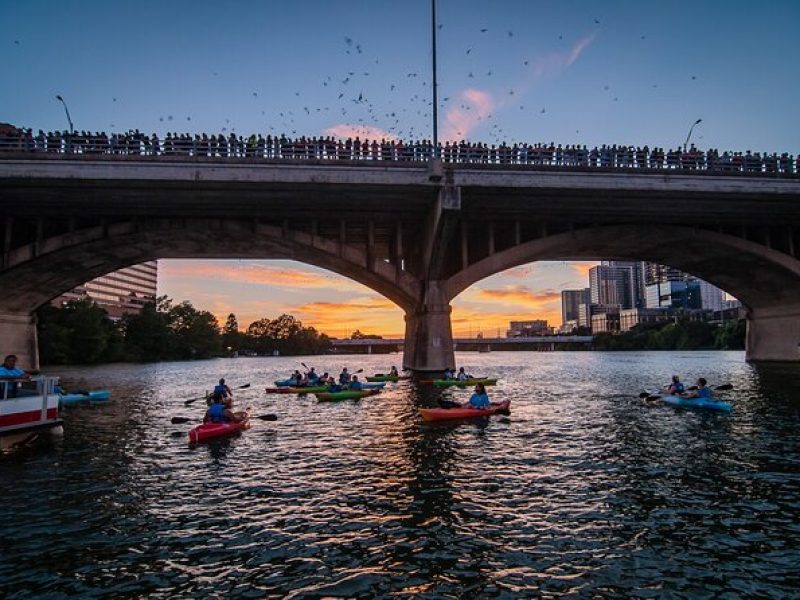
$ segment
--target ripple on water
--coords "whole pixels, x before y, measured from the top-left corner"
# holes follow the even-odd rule
[[[61,369],[66,384],[111,388],[113,401],[109,406],[72,407],[65,411],[65,437],[59,444],[0,459],[0,489],[7,513],[0,537],[0,587],[7,597],[195,596],[320,598],[325,597],[511,598],[564,594],[580,597],[715,597],[727,592],[733,596],[789,597],[798,589],[800,482],[800,386],[792,367],[757,368],[744,363],[742,353],[495,353],[459,355],[466,369],[498,375],[500,383],[489,395],[512,399],[512,415],[468,422],[423,424],[416,408],[435,404],[437,396],[464,400],[469,390],[438,391],[408,383],[389,386],[382,395],[358,402],[318,404],[313,397],[265,396],[259,389],[297,367],[296,359],[250,359]],[[183,400],[198,396],[219,375],[234,384],[253,383],[237,397],[259,413],[276,412],[278,422],[257,421],[245,435],[192,448],[185,441],[190,425],[170,425],[167,416],[201,417],[203,406],[184,407]],[[642,403],[637,392],[662,382],[674,372],[734,384],[732,415],[708,415]],[[368,371],[385,371],[391,357],[346,357]],[[317,357],[304,362],[337,372],[342,358]]]

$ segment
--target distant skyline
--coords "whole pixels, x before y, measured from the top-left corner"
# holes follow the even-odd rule
[[[0,88],[0,121],[38,130],[69,128],[58,94],[66,100],[76,130],[210,133],[319,135],[416,138],[431,138],[431,40],[429,0],[279,3],[250,0],[228,4],[183,0],[118,3],[81,0],[67,3],[6,0],[0,4],[0,18],[6,26],[0,40],[0,61],[6,84]],[[800,25],[800,4],[794,0],[759,3],[738,1],[674,2],[656,5],[633,2],[612,3],[438,0],[439,139],[601,145],[605,143],[676,147],[683,145],[692,122],[701,119],[690,140],[702,148],[798,153],[800,149],[800,83],[792,68]],[[245,315],[272,316],[287,311],[334,335],[347,328],[390,334],[403,332],[402,312],[373,292],[308,266],[284,262],[162,261],[161,290],[178,300],[188,300],[219,315],[235,312],[246,327]],[[559,282],[580,288],[576,275],[586,264],[542,263],[495,275],[468,289],[454,302],[454,329],[459,336],[472,330],[496,331],[501,321],[541,318],[560,323]],[[307,283],[321,276],[326,286]]]

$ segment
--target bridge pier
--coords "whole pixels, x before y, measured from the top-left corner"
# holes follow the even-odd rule
[[[35,315],[0,313],[0,360],[8,354],[17,354],[19,367],[25,370],[39,370],[38,342]]]
[[[784,362],[800,362],[800,305],[793,305],[788,307],[781,307],[751,310],[748,315],[747,322],[746,347],[746,357],[747,361]]]
[[[407,312],[405,316],[406,325],[403,362],[404,368],[417,372],[440,372],[449,367],[455,367],[454,348],[450,316],[452,309],[435,284],[429,284],[429,300],[412,312]]]

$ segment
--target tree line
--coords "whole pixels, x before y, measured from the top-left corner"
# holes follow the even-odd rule
[[[635,326],[629,331],[619,334],[601,333],[594,336],[594,348],[598,350],[694,350],[705,349],[736,350],[745,349],[746,322],[743,318],[727,322],[721,326],[703,321],[679,320],[672,322],[642,323]]]
[[[275,319],[264,318],[251,323],[244,332],[240,332],[235,314],[229,314],[222,328],[213,313],[196,309],[189,301],[176,303],[166,296],[162,296],[143,306],[139,314],[127,314],[118,320],[112,320],[104,309],[89,299],[71,301],[61,307],[44,305],[37,312],[40,361],[44,364],[90,364],[125,361],[132,362],[201,359],[238,354],[272,354],[291,355],[324,353],[331,348],[330,338],[311,327],[306,327],[292,315],[284,314]]]

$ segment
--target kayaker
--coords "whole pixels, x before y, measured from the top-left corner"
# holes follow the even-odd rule
[[[478,383],[475,387],[473,395],[471,396],[467,406],[470,408],[483,409],[489,408],[491,404],[485,388],[484,384]]]
[[[465,371],[464,366],[459,369],[456,379],[460,381],[464,381],[470,379],[470,377]]]
[[[212,396],[216,402],[218,398],[221,402],[227,398],[232,398],[233,397],[231,389],[225,383],[225,379],[221,378],[218,384],[213,389]]]
[[[236,422],[244,420],[232,412],[232,398],[224,399],[215,397],[214,402],[210,405],[204,418],[204,422],[212,422],[216,423],[229,422]]]
[[[318,381],[319,379],[319,375],[315,372],[315,368],[312,366],[306,375],[306,376],[308,380],[312,385]]]
[[[299,386],[300,385],[303,378],[302,374],[298,371],[300,370],[295,370],[293,374],[291,375],[289,379],[294,380],[295,384],[295,385]]]
[[[706,379],[701,377],[697,381],[696,388],[685,392],[679,395],[685,398],[697,398],[712,399],[713,393],[711,389],[707,387],[707,383]]]
[[[453,373],[453,369],[452,369],[448,367],[444,371],[443,379],[446,380],[450,380],[454,379]]]
[[[349,389],[354,390],[362,390],[363,388],[362,384],[358,379],[357,375],[353,375],[350,381],[349,385]]]
[[[339,385],[345,386],[349,384],[351,380],[351,376],[345,366],[339,376]]]
[[[342,390],[342,387],[338,384],[336,383],[335,379],[331,376],[327,378],[328,391],[331,392],[337,392]]]
[[[673,375],[672,378],[671,383],[665,388],[667,393],[671,395],[679,395],[685,391],[685,387],[683,383],[679,379],[679,375]]]
[[[8,386],[8,397],[16,397],[18,386],[20,381],[30,381],[31,375],[16,366],[18,357],[12,354],[6,356],[0,369],[0,381],[5,381],[4,386]]]
[[[398,371],[396,366],[392,366],[389,375],[391,377],[399,377]]]

